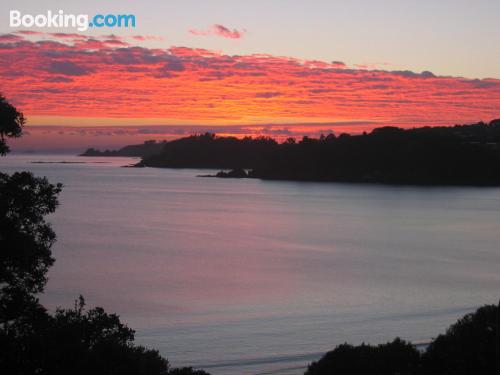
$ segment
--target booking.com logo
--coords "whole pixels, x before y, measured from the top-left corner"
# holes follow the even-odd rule
[[[39,14],[35,15],[29,14],[22,14],[17,10],[10,10],[10,27],[30,27],[67,28],[75,28],[79,31],[85,31],[89,28],[95,27],[99,28],[106,27],[110,28],[121,27],[135,27],[136,23],[135,15],[129,14],[97,14],[90,18],[88,14],[67,14],[60,10],[56,12],[49,11],[45,14]]]

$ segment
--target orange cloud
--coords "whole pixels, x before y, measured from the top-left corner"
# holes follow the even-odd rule
[[[120,119],[137,118],[159,118],[170,124],[274,124],[368,121],[380,124],[395,124],[430,125],[474,122],[480,120],[488,121],[500,115],[500,80],[436,76],[430,72],[392,71],[348,68],[341,62],[306,61],[294,58],[266,55],[233,56],[208,50],[179,47],[164,49],[147,48],[128,44],[120,38],[111,36],[97,38],[85,37],[56,37],[51,39],[31,40],[31,36],[18,33],[0,36],[0,76],[2,84],[0,90],[29,116],[91,117]]]

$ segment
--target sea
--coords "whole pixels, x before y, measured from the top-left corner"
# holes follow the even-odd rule
[[[83,295],[88,308],[99,306],[119,315],[122,321],[135,330],[137,343],[158,350],[175,366],[191,366],[204,369],[212,375],[302,375],[308,365],[339,344],[384,343],[398,337],[423,347],[460,317],[485,304],[497,304],[500,293],[500,189],[480,187],[428,187],[207,178],[196,176],[216,171],[185,169],[122,168],[138,161],[131,158],[81,157],[70,155],[12,154],[0,159],[0,171],[7,173],[25,170],[64,184],[57,211],[47,217],[58,237],[52,253],[57,260],[49,272],[47,286],[40,299],[50,309],[71,308],[79,295]]]

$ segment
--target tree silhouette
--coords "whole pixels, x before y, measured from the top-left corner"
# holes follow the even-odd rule
[[[22,134],[22,129],[25,123],[25,119],[22,113],[20,112],[12,105],[6,100],[7,99],[0,94],[0,155],[4,155],[10,151],[8,146],[6,142],[6,137],[20,137]]]
[[[5,327],[14,319],[22,315],[24,309],[33,309],[29,305],[34,302],[34,295],[43,291],[46,281],[46,273],[54,260],[51,254],[51,247],[55,240],[55,234],[50,225],[45,221],[44,216],[55,211],[58,204],[57,197],[62,188],[61,184],[51,185],[46,178],[34,177],[30,172],[21,172],[10,175],[0,173],[0,319],[0,325]]]
[[[440,335],[430,344],[423,357],[423,361],[424,373],[431,375],[452,375],[495,374],[495,360],[496,336],[498,331],[497,320],[498,306],[492,305],[488,305],[480,308],[474,313],[468,314],[449,327],[445,334]]]
[[[334,375],[338,374],[363,375],[367,374],[384,375],[461,375],[494,374],[496,366],[496,342],[499,329],[499,305],[486,305],[463,317],[449,327],[445,333],[432,340],[426,349],[420,354],[413,345],[396,338],[392,343],[375,346],[364,345],[356,346],[344,344],[337,347],[323,356],[320,360],[311,364],[304,375]]]
[[[55,234],[48,223],[44,221],[44,216],[54,211],[58,204],[57,197],[62,188],[61,184],[51,185],[46,178],[38,178],[27,172],[21,172],[11,175],[0,173],[0,329],[7,331],[13,327],[15,320],[43,311],[33,294],[42,292],[46,282],[46,274],[53,261],[50,249],[55,240]],[[8,102],[4,97],[0,94],[0,155],[4,155],[10,151],[6,139],[21,136],[25,120],[24,115]]]
[[[169,375],[209,375],[208,373],[203,370],[196,370],[191,367],[185,367],[183,368],[177,368],[170,371]]]
[[[366,345],[354,346],[346,344],[337,346],[334,350],[328,353],[318,361],[311,364],[304,375],[341,375],[345,374],[354,375],[412,375],[417,374],[419,366],[420,354],[416,348],[411,344],[397,338],[392,342],[376,346]]]

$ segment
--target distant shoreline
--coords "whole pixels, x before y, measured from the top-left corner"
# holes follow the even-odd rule
[[[341,134],[337,136],[332,134],[318,138],[303,137],[300,141],[290,138],[281,144],[269,137],[250,138],[220,137],[209,133],[187,137],[167,142],[148,141],[141,145],[127,146],[119,150],[103,151],[89,149],[80,156],[139,156],[143,159],[133,166],[140,167],[215,169],[222,170],[212,177],[225,178],[255,178],[265,180],[365,183],[396,185],[441,186],[500,186],[500,118],[487,124],[482,122],[476,124],[405,129],[393,127],[376,128],[371,133],[358,135]]]

